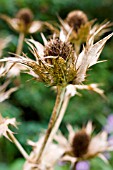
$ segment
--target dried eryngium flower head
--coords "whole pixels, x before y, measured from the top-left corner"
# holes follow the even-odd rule
[[[24,8],[19,11],[18,12],[16,15],[16,19],[17,18],[23,21],[25,25],[26,23],[27,25],[31,23],[33,19],[33,15],[32,11],[28,8]]]
[[[39,81],[44,82],[48,85],[51,86],[58,86],[58,85],[63,87],[68,85],[69,84],[73,84],[77,85],[82,83],[85,79],[87,70],[93,65],[97,63],[98,63],[98,59],[101,53],[106,42],[113,34],[113,33],[110,34],[101,40],[95,43],[94,44],[94,39],[97,34],[104,28],[100,27],[92,36],[90,36],[86,43],[86,45],[83,49],[81,53],[77,56],[76,53],[73,49],[72,45],[71,44],[68,40],[68,36],[64,39],[61,34],[60,37],[58,37],[53,36],[53,38],[49,41],[48,42],[42,33],[42,37],[44,41],[44,45],[43,45],[38,42],[33,40],[34,39],[27,40],[27,42],[30,47],[32,52],[36,59],[36,61],[33,60],[27,57],[26,55],[18,57],[13,58],[11,57],[3,59],[0,60],[0,62],[9,61],[13,63],[19,63],[25,66],[26,66],[29,71],[29,73]]]
[[[93,129],[92,124],[91,122],[88,122],[88,124],[80,130],[79,130],[76,134],[71,125],[68,125],[68,129],[69,133],[68,139],[67,139],[61,134],[56,135],[55,138],[55,139],[58,143],[60,148],[64,149],[64,152],[61,158],[61,161],[68,161],[72,163],[73,166],[76,162],[83,160],[87,160],[95,157],[99,157],[105,161],[106,163],[107,161],[107,160],[104,155],[104,152],[109,151],[113,151],[113,146],[111,146],[108,140],[108,134],[104,131],[101,132],[94,136],[92,136]]]
[[[85,154],[87,153],[88,148],[90,141],[90,136],[88,135],[84,129],[82,130],[81,130],[75,134],[74,138],[73,136],[72,147],[73,153],[75,157],[81,157]]]
[[[77,33],[78,30],[81,26],[86,24],[88,20],[87,16],[83,11],[77,10],[73,10],[75,11],[71,11],[67,16],[66,20],[70,27],[72,27]]]
[[[94,24],[95,20],[89,21],[88,20],[86,14],[84,14],[84,12],[77,10],[70,12],[65,20],[62,20],[59,16],[59,20],[61,24],[61,28],[60,33],[64,39],[69,33],[70,32],[69,40],[72,42],[76,51],[77,55],[79,54],[81,47],[82,44],[83,46],[83,43],[86,43],[87,39],[100,29],[100,30],[95,37],[95,40],[99,39],[101,35],[105,34],[104,33],[109,31],[111,26],[112,26],[112,23],[108,22],[107,23],[103,22],[102,24]],[[55,33],[57,33],[58,31]]]
[[[12,28],[16,31],[20,33],[21,32],[25,34],[29,34],[27,33],[31,34],[41,30],[43,25],[41,21],[33,21],[33,15],[32,11],[28,8],[23,8],[19,10],[14,18],[10,18],[10,17],[4,14],[1,14],[0,17],[1,18],[7,22],[11,28]]]

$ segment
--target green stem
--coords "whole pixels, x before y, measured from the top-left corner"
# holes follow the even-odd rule
[[[39,156],[35,158],[35,162],[37,162],[37,164],[40,160],[43,154],[45,148],[46,148],[48,141],[49,140],[52,129],[53,129],[56,118],[59,113],[60,107],[61,109],[62,101],[64,100],[65,88],[61,89],[61,87],[57,87],[57,91],[58,89],[56,100],[55,105],[53,109],[53,110],[49,123],[47,131],[42,145],[38,155]]]
[[[23,44],[25,36],[25,34],[21,32],[19,35],[18,45],[17,48],[16,53],[17,55],[21,55],[22,50],[23,48]]]

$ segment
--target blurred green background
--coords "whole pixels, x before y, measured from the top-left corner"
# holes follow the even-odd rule
[[[7,100],[0,104],[0,111],[4,116],[15,117],[20,124],[17,132],[16,136],[20,142],[26,149],[30,154],[31,148],[27,144],[27,139],[32,139],[30,140],[37,141],[39,133],[43,131],[47,126],[54,104],[56,95],[53,90],[48,87],[46,87],[43,83],[39,83],[32,79],[32,77],[25,74],[21,74],[21,85],[20,89],[11,95],[10,99]],[[89,70],[87,79],[86,84],[93,83],[101,83],[106,95],[108,100],[102,99],[99,95],[92,92],[85,91],[81,91],[82,97],[77,96],[72,98],[67,109],[66,113],[60,128],[64,133],[67,133],[66,126],[67,123],[70,123],[74,126],[80,127],[84,124],[89,120],[92,120],[95,127],[95,131],[97,132],[102,129],[106,122],[107,116],[113,112],[113,48],[113,37],[107,43],[101,55],[100,59],[104,59],[108,61],[94,66]],[[18,10],[25,7],[29,8],[33,11],[35,20],[50,21],[58,21],[57,14],[63,19],[65,18],[68,13],[72,10],[79,9],[84,11],[88,15],[89,21],[96,18],[99,24],[106,19],[113,22],[113,0],[63,0],[21,0],[0,0],[0,13],[5,13],[13,18]],[[0,138],[0,170],[21,170],[24,161],[21,155],[15,146],[4,138]],[[7,24],[2,20],[0,20],[0,36],[7,36],[12,35],[12,40],[8,45],[3,52],[3,56],[5,57],[9,56],[8,52],[12,52],[15,53],[18,39],[18,34],[11,30]],[[95,159],[91,161],[91,170],[112,170],[113,162],[113,158],[111,155],[110,161],[110,165],[105,165],[102,161]],[[36,33],[31,36],[36,40],[41,41],[40,33]],[[31,55],[25,43],[24,44],[24,53]],[[45,36],[49,34],[49,31],[44,31]],[[59,169],[70,169],[67,167],[63,167]],[[113,31],[113,28],[110,30]],[[26,37],[30,37],[29,35]]]

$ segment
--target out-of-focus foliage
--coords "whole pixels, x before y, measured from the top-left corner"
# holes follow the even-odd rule
[[[18,122],[20,122],[19,128],[16,135],[17,137],[24,147],[28,148],[28,153],[31,148],[27,146],[27,140],[28,138],[35,141],[38,139],[38,134],[46,128],[54,105],[55,97],[55,93],[53,90],[41,83],[39,83],[34,80],[29,76],[25,74],[21,74],[20,78],[21,84],[20,89],[11,95],[10,99],[9,99],[2,103],[0,103],[0,112],[5,116],[16,117]],[[112,53],[113,45],[113,38],[111,38],[106,45],[102,54],[100,58],[108,61],[94,66],[92,71],[90,68],[86,83],[90,83],[92,82],[99,83],[103,85],[102,87],[105,91],[106,97],[107,95],[107,100],[102,99],[99,95],[92,92],[82,91],[82,97],[77,96],[71,99],[62,124],[61,123],[61,128],[64,133],[66,133],[66,124],[70,123],[75,126],[81,126],[89,121],[87,120],[92,120],[96,127],[96,131],[99,131],[103,126],[105,124],[107,115],[113,112],[113,51]],[[63,1],[59,0],[33,0],[35,1],[27,0],[0,0],[0,13],[4,13],[12,17],[14,17],[17,11],[21,8],[25,7],[29,8],[33,11],[35,20],[38,20],[54,22],[58,22],[57,15],[59,15],[63,20],[71,10],[78,9],[83,10],[88,16],[89,20],[96,18],[99,23],[100,23],[106,19],[113,22],[113,4],[112,0],[78,0],[67,0]],[[21,157],[14,145],[2,138],[0,141],[0,170],[21,170],[22,165],[24,160],[20,159]],[[5,57],[9,56],[8,52],[12,52],[15,53],[18,39],[18,34],[12,31],[4,21],[0,20],[0,36],[11,36],[12,38],[11,42],[8,45],[3,52],[3,56]],[[113,162],[113,156],[111,156],[110,161],[110,165],[105,165],[101,160],[95,159],[91,161],[91,170],[112,170]],[[34,33],[33,38],[39,41],[43,41],[41,39],[40,33]],[[24,53],[26,53],[31,57],[33,57],[29,53],[28,47],[24,43]],[[64,170],[69,169],[66,165],[61,167],[56,167],[56,170]],[[46,36],[50,35],[50,31],[45,29],[44,33]],[[29,35],[26,37],[30,37]]]

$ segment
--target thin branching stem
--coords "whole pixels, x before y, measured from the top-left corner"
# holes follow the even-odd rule
[[[29,155],[27,153],[18,141],[13,134],[8,132],[8,134],[10,138],[17,147],[25,159],[28,160],[29,159]]]
[[[45,136],[44,141],[42,145],[38,155],[35,159],[35,162],[39,162],[39,161],[41,158],[43,154],[44,150],[46,147],[52,130],[53,129],[56,118],[59,113],[62,103],[64,99],[65,93],[65,88],[61,88],[59,85],[57,88],[57,95],[55,104],[53,110],[49,123],[47,131]]]
[[[21,53],[23,48],[23,44],[25,36],[25,34],[21,32],[19,35],[18,43],[16,53],[17,55],[21,55]]]

